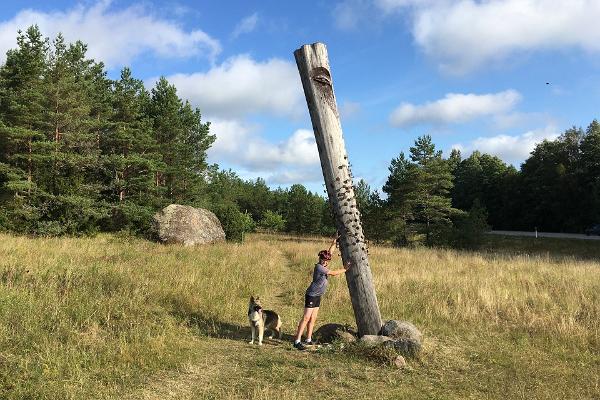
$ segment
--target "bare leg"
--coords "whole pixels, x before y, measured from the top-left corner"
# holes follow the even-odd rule
[[[305,307],[303,316],[299,323],[298,328],[296,334],[296,341],[300,341],[303,332],[311,318],[314,308],[306,308]]]
[[[307,330],[307,339],[312,339],[313,328],[314,328],[316,322],[319,309],[319,307],[315,307],[314,309],[313,307],[313,312],[308,323]]]

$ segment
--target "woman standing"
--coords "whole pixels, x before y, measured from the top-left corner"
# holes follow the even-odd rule
[[[307,328],[307,332],[305,344],[312,344],[312,334],[316,321],[320,305],[321,299],[326,290],[329,276],[335,276],[343,274],[349,269],[350,263],[346,264],[344,269],[334,270],[329,270],[328,265],[332,257],[332,252],[340,235],[336,235],[331,244],[328,250],[323,250],[318,253],[319,261],[314,268],[312,282],[306,291],[305,298],[304,314],[298,325],[296,336],[293,346],[299,350],[306,350],[305,345],[300,341],[305,328]]]

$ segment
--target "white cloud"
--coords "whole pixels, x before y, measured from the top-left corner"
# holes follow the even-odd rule
[[[482,116],[502,114],[512,109],[520,100],[522,96],[516,91],[510,90],[499,92],[500,93],[479,95],[475,94],[462,94],[452,93],[448,94],[442,99],[420,105],[416,105],[409,103],[403,103],[392,112],[390,116],[390,122],[393,126],[400,127],[404,127],[425,124],[441,125],[466,122]]]
[[[265,139],[260,135],[258,126],[244,123],[234,120],[216,120],[211,123],[211,133],[216,134],[216,141],[208,151],[210,162],[231,164],[240,169],[254,174],[263,177],[269,183],[273,184],[296,183],[314,180],[320,170],[318,152],[313,132],[305,129],[297,130],[284,140],[276,143],[271,142]]]
[[[437,61],[442,70],[456,74],[464,74],[488,64],[533,51],[576,48],[595,53],[600,52],[600,29],[594,29],[600,17],[600,0],[487,0],[483,1],[467,0],[373,0],[373,4],[388,16],[395,11],[404,13],[411,19],[412,33],[416,43],[429,57]]]
[[[244,18],[237,24],[232,33],[232,38],[236,38],[242,34],[250,33],[256,28],[258,20],[258,13],[254,13]]]
[[[68,41],[81,40],[88,45],[88,56],[104,62],[108,67],[118,67],[129,63],[138,56],[148,52],[161,57],[180,57],[203,56],[213,60],[221,50],[220,42],[201,30],[185,30],[175,22],[152,15],[147,8],[140,6],[132,6],[122,9],[113,9],[109,0],[102,0],[90,6],[79,5],[66,11],[57,11],[45,12],[29,9],[21,11],[11,19],[0,23],[0,62],[4,62],[6,50],[16,47],[16,37],[18,29],[25,30],[29,25],[37,24],[44,35],[54,37],[61,31]]]
[[[291,171],[284,171],[280,173],[274,173],[267,176],[266,180],[269,184],[278,185],[284,185],[298,183],[307,183],[309,182],[314,183],[323,181],[323,176],[321,171],[317,168],[310,168],[312,169],[307,169]],[[324,193],[317,193],[322,195]]]
[[[507,162],[517,165],[528,157],[535,147],[535,145],[545,140],[555,140],[560,134],[556,126],[550,125],[542,129],[528,131],[520,135],[513,136],[509,135],[499,135],[491,137],[479,137],[467,144],[456,144],[451,147],[461,150],[464,156],[476,150],[485,153],[495,155]]]
[[[203,114],[211,117],[230,118],[238,118],[247,114],[263,113],[296,118],[307,112],[300,80],[296,66],[290,62],[279,59],[273,59],[263,62],[256,61],[246,55],[241,55],[229,59],[220,65],[212,67],[209,71],[189,74],[177,74],[166,77],[169,81],[177,87],[179,95],[201,108]],[[148,83],[153,84],[152,79]]]

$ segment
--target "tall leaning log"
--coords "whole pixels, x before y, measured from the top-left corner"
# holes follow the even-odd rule
[[[334,212],[336,225],[341,235],[340,246],[343,263],[351,262],[352,268],[345,274],[357,325],[359,335],[375,335],[379,333],[382,323],[368,259],[367,249],[353,189],[352,176],[343,138],[339,114],[337,109],[326,46],[320,42],[298,48],[294,54],[301,78],[313,127],[328,196]]]

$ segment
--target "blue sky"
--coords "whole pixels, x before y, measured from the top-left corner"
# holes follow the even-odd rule
[[[303,183],[313,190],[322,190],[322,177],[303,93],[292,52],[303,44],[321,41],[328,46],[334,84],[347,147],[355,177],[364,178],[376,189],[385,182],[389,160],[408,149],[418,135],[431,134],[437,146],[447,154],[453,148],[460,148],[465,156],[476,149],[493,154],[518,167],[538,141],[554,138],[572,125],[584,127],[599,114],[600,92],[600,0],[355,0],[286,2],[280,1],[55,1],[8,1],[0,4],[0,62],[7,50],[15,45],[16,31],[36,22],[48,37],[62,31],[68,40],[80,39],[89,44],[89,55],[106,63],[110,77],[118,77],[121,67],[130,65],[135,75],[150,85],[162,74],[177,86],[179,93],[201,109],[205,120],[210,120],[217,141],[209,153],[209,160],[239,173],[244,178],[264,177],[271,186]]]

